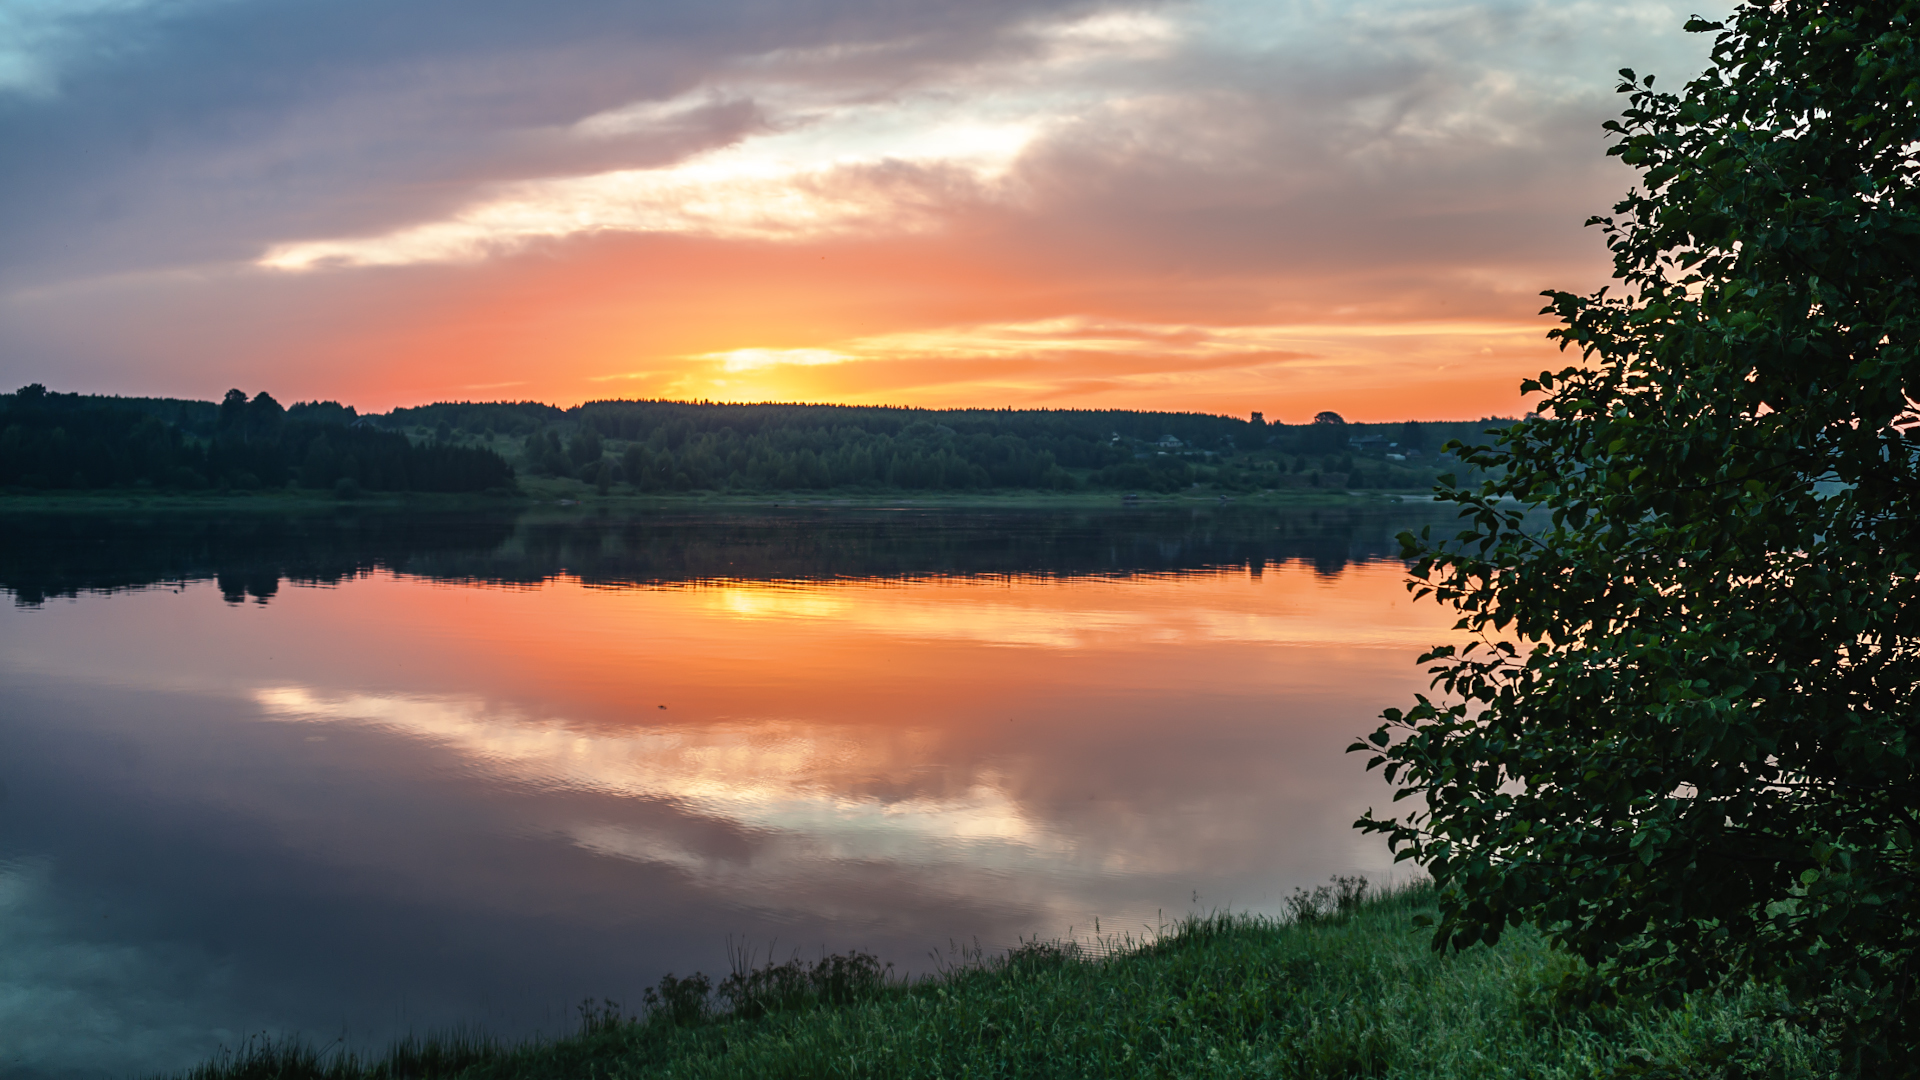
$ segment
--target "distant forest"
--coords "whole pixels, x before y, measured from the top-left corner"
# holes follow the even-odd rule
[[[1450,439],[1475,442],[1504,420],[1359,424],[1324,411],[1309,424],[1291,425],[1207,414],[1110,410],[940,410],[858,406],[605,401],[564,409],[538,403],[442,403],[369,416],[336,402],[300,402],[284,408],[269,394],[230,391],[221,402],[58,394],[36,385],[0,397],[0,488],[15,490],[137,488],[240,490],[292,486],[337,491],[511,492],[526,480],[557,487],[583,483],[604,492],[1099,489],[1166,493],[1197,488],[1225,493],[1280,488],[1419,490],[1463,464],[1439,453]]]
[[[332,406],[284,408],[265,391],[251,397],[234,389],[219,403],[50,393],[36,384],[0,399],[0,487],[36,489],[160,488],[165,489],[252,489],[293,485],[350,495],[358,491],[469,492],[512,488],[515,474],[507,461],[492,450],[409,439],[405,434],[358,422],[351,411]]]

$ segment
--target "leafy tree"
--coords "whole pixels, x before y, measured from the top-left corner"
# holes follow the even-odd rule
[[[1316,414],[1307,429],[1305,446],[1310,452],[1324,454],[1336,452],[1346,447],[1349,440],[1346,421],[1337,412],[1323,411]]]
[[[250,429],[256,431],[271,431],[284,418],[285,410],[268,392],[261,390],[247,405],[247,422]]]
[[[219,427],[224,430],[239,427],[244,423],[247,415],[248,398],[244,391],[234,388],[226,392],[219,408]]]
[[[1601,219],[1622,293],[1550,294],[1557,338],[1585,361],[1523,385],[1545,394],[1536,417],[1504,429],[1490,445],[1455,450],[1495,479],[1444,490],[1469,526],[1454,538],[1404,537],[1420,591],[1455,607],[1476,642],[1429,652],[1436,691],[1358,744],[1417,807],[1400,818],[1360,821],[1430,871],[1443,890],[1435,947],[1497,940],[1504,928],[1532,921],[1592,964],[1604,984],[1670,994],[1754,978],[1779,984],[1845,1049],[1851,1070],[1879,1075],[1920,1074],[1920,439],[1920,286],[1920,38],[1910,21],[1920,4],[1780,0],[1742,5],[1723,23],[1689,21],[1689,31],[1716,33],[1710,66],[1676,95],[1623,71],[1629,101],[1609,151],[1640,171],[1642,184]]]
[[[571,441],[568,447],[568,456],[575,467],[589,466],[599,461],[603,454],[603,443],[597,431],[589,427],[579,432]]]
[[[506,461],[488,449],[438,445],[416,446],[401,434],[294,417],[264,391],[249,399],[242,391],[232,390],[221,404],[48,393],[36,384],[11,395],[0,395],[0,488],[84,489],[108,487],[237,488],[279,487],[293,480],[307,487],[332,488],[343,477],[370,491],[473,491],[513,487],[513,472]],[[187,418],[201,410],[204,406],[212,437],[189,436]]]

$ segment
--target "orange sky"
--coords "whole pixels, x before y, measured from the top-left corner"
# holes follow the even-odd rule
[[[1561,361],[1544,339],[1540,289],[1598,287],[1606,252],[1580,222],[1624,192],[1630,176],[1605,158],[1599,123],[1616,109],[1611,73],[1626,62],[1681,75],[1692,62],[1677,8],[1658,0],[1609,5],[1603,21],[1584,3],[1359,0],[1333,9],[1215,0],[1173,5],[1006,3],[968,11],[906,5],[885,15],[770,22],[751,33],[668,4],[648,18],[586,1],[538,28],[493,11],[453,43],[421,12],[399,20],[387,47],[236,10],[170,17],[140,4],[91,24],[51,22],[0,76],[0,137],[21,151],[10,175],[35,215],[1,216],[0,377],[64,389],[216,398],[228,385],[379,410],[437,400],[667,398],[982,406],[1186,409],[1302,421],[1324,408],[1369,421],[1519,413],[1518,380]],[[61,46],[139,14],[143,45],[120,59]]]

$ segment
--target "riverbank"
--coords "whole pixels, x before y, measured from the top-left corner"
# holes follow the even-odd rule
[[[1414,916],[1431,909],[1431,893],[1414,888],[1292,923],[1238,915],[1191,919],[1144,945],[1122,942],[1104,957],[1074,947],[1034,946],[909,984],[872,978],[860,963],[783,965],[731,983],[739,1014],[716,1014],[688,981],[671,981],[645,1018],[624,1018],[615,1010],[590,1011],[579,1035],[506,1047],[469,1038],[406,1044],[377,1059],[260,1043],[184,1074],[187,1080],[454,1077],[495,1080],[592,1076],[738,1078],[817,1077],[1473,1077],[1672,1077],[1702,1075],[1814,1075],[1825,1071],[1822,1053],[1809,1039],[1766,1017],[1758,994],[1729,999],[1698,994],[1678,1009],[1581,1004],[1558,989],[1579,967],[1528,931],[1509,933],[1498,947],[1435,955]]]
[[[603,495],[589,485],[563,480],[525,481],[515,494],[364,493],[346,501],[329,492],[300,489],[261,491],[159,491],[128,489],[0,494],[0,514],[47,513],[214,511],[226,513],[306,513],[343,509],[445,511],[519,511],[539,507],[563,507],[632,512],[699,510],[819,508],[1080,509],[1135,507],[1347,507],[1430,501],[1430,491],[1354,492],[1325,489],[1285,489],[1224,495],[1208,491],[1127,494],[1115,491],[986,490],[982,491],[843,491],[638,493],[615,491]]]

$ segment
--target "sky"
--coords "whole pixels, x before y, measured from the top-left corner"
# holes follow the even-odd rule
[[[1518,415],[1520,379],[1566,362],[1546,340],[1540,290],[1599,288],[1610,269],[1601,238],[1582,223],[1626,193],[1633,174],[1603,153],[1622,66],[1678,83],[1701,67],[1707,42],[1679,28],[1698,7],[1655,0],[1198,0],[1171,3],[945,0],[0,0],[0,386],[210,399],[231,387],[377,410],[444,400],[779,400],[956,407],[1180,409],[1301,422],[1326,408],[1358,421]]]

